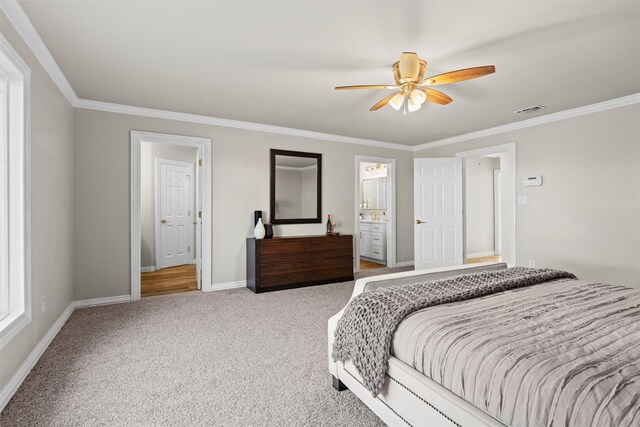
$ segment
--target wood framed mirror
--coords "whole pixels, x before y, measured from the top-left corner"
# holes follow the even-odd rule
[[[322,223],[321,190],[322,154],[283,150],[270,149],[270,219],[272,224],[294,224],[317,223]]]

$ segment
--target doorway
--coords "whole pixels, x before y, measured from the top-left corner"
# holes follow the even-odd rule
[[[464,182],[463,210],[464,222],[464,263],[470,263],[497,261],[503,261],[511,266],[516,265],[516,152],[515,143],[501,145],[457,153],[456,157],[462,159]]]
[[[210,139],[138,132],[132,132],[132,218],[131,228],[132,242],[131,277],[132,301],[142,297],[198,290],[209,290],[211,283],[211,270],[210,207],[211,201],[210,178]]]
[[[500,156],[496,153],[477,157],[468,157],[464,159],[465,217],[465,263],[496,262],[501,261],[500,238],[500,209],[501,191],[500,178],[501,174],[500,167]]]
[[[355,261],[355,272],[395,266],[395,251],[396,247],[395,234],[395,159],[366,156],[356,156],[355,173],[356,177],[355,200],[356,209],[355,228],[355,248],[356,252]]]
[[[196,190],[199,179],[195,172],[198,161],[198,148],[164,143],[142,141],[141,166],[142,182],[141,193],[141,227],[142,231],[141,252],[141,297],[152,296],[201,289],[197,265],[198,251],[194,243],[199,237],[200,228],[197,216],[198,211]]]

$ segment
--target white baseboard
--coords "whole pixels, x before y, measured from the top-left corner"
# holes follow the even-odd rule
[[[140,268],[140,272],[152,272],[157,270],[156,266],[145,266],[147,267],[142,267]]]
[[[242,280],[240,281],[228,282],[213,284],[206,290],[202,289],[207,292],[212,291],[216,291],[230,289],[246,287],[246,280]]]
[[[4,389],[0,391],[0,412],[3,410],[18,389],[31,371],[54,338],[73,312],[75,308],[75,302],[71,302],[38,343],[20,366],[18,370]]]
[[[483,257],[488,256],[494,256],[496,252],[492,251],[485,251],[487,252],[482,252],[470,253],[466,254],[466,259],[473,258]]]
[[[396,262],[395,267],[403,267],[412,266],[414,265],[414,261],[412,260],[408,261],[406,261]]]
[[[119,296],[98,298],[84,300],[74,301],[74,308],[80,308],[91,307],[101,305],[115,304],[120,303],[131,302],[131,295],[123,295]]]

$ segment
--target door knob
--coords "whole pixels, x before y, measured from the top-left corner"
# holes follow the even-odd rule
[[[165,219],[161,219],[161,223],[164,224],[168,223],[167,222],[167,220]]]
[[[425,221],[421,221],[420,219],[416,219],[416,224],[419,224],[426,223]]]

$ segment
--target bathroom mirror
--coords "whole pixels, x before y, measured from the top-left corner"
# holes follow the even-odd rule
[[[375,210],[376,209],[386,209],[386,198],[387,190],[386,192],[387,177],[380,177],[378,178],[366,178],[362,180],[362,209],[366,210],[369,209]]]
[[[271,149],[270,154],[270,218],[272,224],[288,224],[321,223],[321,168],[322,155],[317,153],[311,153]]]

